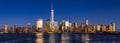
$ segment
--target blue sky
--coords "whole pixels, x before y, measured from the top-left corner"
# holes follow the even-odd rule
[[[51,2],[53,2],[55,13],[55,20],[59,21],[60,23],[63,19],[64,21],[67,17],[68,19],[69,17],[70,21],[74,22],[76,21],[80,23],[86,22],[84,21],[87,19],[89,19],[90,23],[94,25],[96,25],[100,23],[104,24],[108,24],[112,22],[116,23],[117,29],[118,30],[120,30],[119,27],[120,29],[120,1],[118,0],[0,0],[0,28],[2,28],[5,23],[9,24],[11,26],[15,25],[13,24],[18,24],[20,26],[26,26],[29,21],[32,25],[35,25],[36,21],[36,20],[40,18],[44,20],[44,21],[50,18],[50,8]]]

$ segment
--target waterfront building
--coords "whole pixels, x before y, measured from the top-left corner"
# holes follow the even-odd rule
[[[109,32],[115,32],[115,25],[116,24],[113,23],[109,24]]]
[[[88,31],[90,33],[94,33],[95,29],[94,31],[94,25],[90,25]]]
[[[82,23],[80,27],[81,28],[81,32],[85,32],[85,23]]]
[[[81,25],[82,30],[85,26],[85,24],[83,22]]]
[[[73,28],[72,23],[69,23],[68,31],[71,32],[73,32]]]
[[[108,28],[109,30],[107,31],[111,32],[112,30],[112,24],[109,24]]]
[[[111,24],[113,25],[113,27],[112,31],[115,32],[116,31],[115,27],[115,23]]]
[[[50,19],[47,19],[46,21],[46,25],[49,25],[50,27]]]
[[[65,21],[65,31],[69,32],[67,31],[69,31],[70,24],[69,26],[70,23],[68,19]]]
[[[50,22],[49,18],[47,21],[46,19],[46,25],[45,23],[46,27],[50,27],[51,22]]]
[[[107,26],[106,25],[102,25],[101,29],[102,27],[102,32],[107,32]]]
[[[61,34],[62,30],[62,23],[60,23],[58,32],[60,32]]]
[[[41,19],[40,18],[37,22],[37,30],[39,31],[43,31],[41,30],[43,27],[43,20]]]
[[[37,22],[37,30],[39,28],[43,28],[43,20],[41,19],[40,18]]]
[[[65,25],[64,20],[60,25],[59,29],[61,32],[65,32]]]
[[[59,25],[57,21],[55,21],[54,24],[54,29],[55,27],[54,31],[57,32],[58,32],[59,28]]]
[[[8,33],[14,33],[13,28],[14,27],[10,27],[8,31]]]
[[[97,27],[97,32],[100,32],[101,30],[101,24],[98,24]]]
[[[50,19],[47,19],[46,21],[45,28],[46,33],[47,32],[51,32],[52,31],[50,26],[51,24]]]
[[[76,21],[74,24],[77,29],[78,27],[78,23]]]
[[[26,27],[25,26],[24,31],[25,33],[29,33],[29,29]]]
[[[83,23],[82,24],[81,29],[83,30],[80,32],[84,33],[88,33],[90,28],[90,26]]]
[[[84,24],[84,29],[83,27],[84,32],[82,33],[89,33],[90,29],[90,25],[88,19],[86,20],[86,24]]]
[[[6,23],[4,26],[4,33],[8,33],[9,27],[8,23],[7,25]]]
[[[13,32],[14,30],[14,33],[17,33],[18,29],[18,25],[16,23],[14,26]]]
[[[75,33],[80,33],[81,32],[77,22],[76,21],[73,25],[73,29]]]
[[[65,28],[67,29],[68,26],[69,28],[69,20],[66,20],[65,23]]]
[[[96,33],[96,29],[97,31],[95,24],[93,27],[93,33]]]
[[[36,26],[34,24],[32,27],[32,33],[36,32]]]
[[[85,25],[84,29],[84,33],[88,33],[89,31],[89,26],[87,25]]]
[[[4,33],[3,29],[0,29],[0,33]]]

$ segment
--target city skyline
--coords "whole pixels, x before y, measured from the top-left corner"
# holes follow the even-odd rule
[[[98,1],[92,0],[89,2],[88,2],[89,0],[85,1],[71,0],[67,1],[69,0],[64,1],[64,0],[59,1],[53,0],[55,15],[55,17],[54,17],[56,21],[61,22],[62,20],[66,20],[66,18],[69,18],[70,21],[75,22],[82,23],[86,21],[84,20],[88,19],[90,22],[90,24],[96,25],[100,23],[108,25],[106,24],[108,24],[112,22],[114,22],[116,25],[117,30],[119,30],[120,32],[119,25],[120,27],[119,17],[120,19],[119,15],[120,17],[119,13],[120,14],[119,10],[120,11],[119,1],[114,1],[112,0],[108,1],[100,0]],[[37,0],[34,1],[30,0],[24,0],[26,1],[22,0],[21,1],[11,0],[12,1],[5,0],[7,1],[2,0],[0,5],[3,7],[0,7],[1,10],[0,11],[1,16],[0,17],[0,27],[3,27],[6,23],[10,25],[11,26],[15,25],[13,24],[18,24],[20,26],[26,26],[29,21],[32,25],[36,25],[36,21],[40,18],[44,20],[45,22],[48,19],[50,19],[51,2],[50,0],[39,0],[41,1]]]

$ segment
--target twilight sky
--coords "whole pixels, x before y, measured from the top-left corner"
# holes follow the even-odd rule
[[[117,30],[120,31],[120,1],[118,0],[0,0],[0,28],[3,28],[3,25],[6,23],[10,25],[11,26],[15,25],[13,24],[18,24],[20,26],[26,26],[29,21],[32,25],[35,25],[36,24],[36,20],[38,20],[40,18],[44,20],[44,21],[50,18],[50,8],[51,2],[53,2],[55,13],[55,20],[61,22],[61,21],[67,19],[65,18],[69,18],[71,20],[69,21],[76,22],[74,21],[81,23],[85,22],[85,21],[87,18],[90,22],[90,24],[95,25],[100,24],[98,23],[106,24],[106,25],[112,22],[114,22],[116,25]]]

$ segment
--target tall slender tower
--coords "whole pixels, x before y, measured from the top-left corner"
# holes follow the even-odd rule
[[[51,25],[52,29],[54,25],[54,13],[53,4],[51,4]]]

